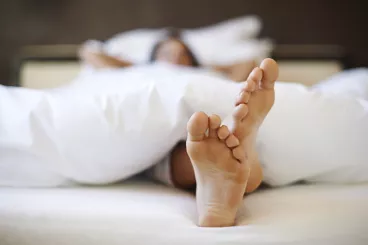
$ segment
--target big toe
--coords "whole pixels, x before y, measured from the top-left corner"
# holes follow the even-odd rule
[[[260,66],[260,67],[263,71],[263,76],[261,82],[261,88],[270,89],[274,88],[274,84],[278,77],[279,72],[278,70],[278,66],[275,60],[274,60],[270,58],[267,58],[263,60]]]
[[[207,115],[203,112],[197,112],[192,115],[187,124],[188,136],[188,140],[195,141],[200,141],[204,139],[206,135],[206,131],[208,130],[209,126],[209,120]]]

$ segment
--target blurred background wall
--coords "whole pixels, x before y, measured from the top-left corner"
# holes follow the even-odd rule
[[[262,36],[270,37],[278,44],[337,44],[343,46],[347,53],[350,67],[368,66],[368,26],[367,1],[361,0],[338,1],[328,0],[203,0],[55,0],[1,0],[0,8],[0,84],[10,84],[11,78],[11,69],[14,56],[21,46],[33,44],[78,44],[90,38],[103,40],[118,32],[143,27],[160,27],[169,26],[193,28],[214,23],[230,18],[248,14],[255,14],[261,17],[264,25]]]

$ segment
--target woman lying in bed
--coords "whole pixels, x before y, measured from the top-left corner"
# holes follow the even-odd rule
[[[214,115],[208,116],[202,112],[195,113],[190,119],[187,125],[188,129],[187,143],[179,142],[166,159],[148,171],[152,176],[162,181],[183,189],[190,189],[196,185],[197,189],[196,194],[199,217],[198,225],[216,227],[234,225],[236,213],[242,201],[244,194],[252,192],[261,184],[263,177],[255,146],[255,141],[258,129],[274,103],[274,83],[278,75],[278,68],[276,62],[271,59],[265,59],[259,67],[254,67],[254,62],[246,62],[228,66],[214,66],[213,69],[227,74],[230,79],[237,81],[245,81],[236,99],[233,114],[233,123],[231,131],[227,126],[221,124],[220,116]],[[168,37],[155,45],[152,51],[150,61],[161,61],[184,66],[199,67],[199,63],[194,55],[177,34],[171,33]],[[132,66],[132,63],[109,56],[103,53],[93,52],[86,48],[82,48],[80,54],[82,60],[96,68],[119,68]]]
[[[173,29],[168,31],[166,38],[158,42],[152,49],[149,60],[150,62],[161,61],[179,65],[195,67],[200,67],[200,64],[195,56],[185,43],[181,40],[179,31]],[[80,56],[83,61],[95,68],[121,68],[133,66],[134,64],[128,61],[105,54],[105,53],[92,50],[86,44],[80,51]],[[233,80],[239,82],[244,81],[255,66],[255,62],[247,60],[248,61],[240,62],[226,66],[214,65],[207,68],[223,73]]]

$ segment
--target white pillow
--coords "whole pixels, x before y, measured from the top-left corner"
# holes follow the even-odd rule
[[[230,82],[220,76],[215,76],[207,71],[158,64],[119,70],[105,70],[80,76],[73,85],[60,89],[45,91],[0,87],[0,185],[60,185],[76,182],[94,184],[108,183],[129,177],[153,165],[168,153],[175,143],[185,138],[186,123],[193,112],[201,110],[209,113],[218,113],[223,119],[232,113],[234,99],[238,92],[240,84]],[[288,184],[299,180],[345,182],[368,181],[367,161],[368,155],[366,148],[368,141],[368,106],[353,98],[328,95],[307,90],[304,86],[280,83],[276,89],[276,103],[260,130],[257,145],[265,172],[265,181],[273,185]],[[347,169],[351,170],[348,176],[340,174]],[[35,171],[25,172],[34,167]],[[336,173],[332,179],[330,173]]]
[[[265,39],[261,40],[255,39],[261,30],[261,22],[259,18],[255,16],[244,16],[219,23],[211,26],[195,29],[183,29],[183,39],[193,51],[200,63],[205,65],[212,64],[226,64],[238,61],[251,60],[260,60],[270,55],[272,47],[271,42]],[[106,41],[102,47],[106,53],[137,63],[147,63],[153,46],[165,35],[166,29],[138,29],[119,34]]]
[[[249,15],[247,16],[242,16],[223,21],[212,25],[194,29],[184,29],[184,35],[189,39],[208,39],[213,41],[215,39],[225,40],[232,41],[240,41],[250,39],[257,37],[260,33],[262,26],[262,21],[258,16],[254,15]]]

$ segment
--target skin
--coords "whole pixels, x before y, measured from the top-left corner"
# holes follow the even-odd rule
[[[178,65],[187,66],[193,66],[192,61],[183,44],[183,43],[175,39],[170,39],[167,41],[162,45],[161,44],[158,50],[157,49],[156,60],[160,61]]]

